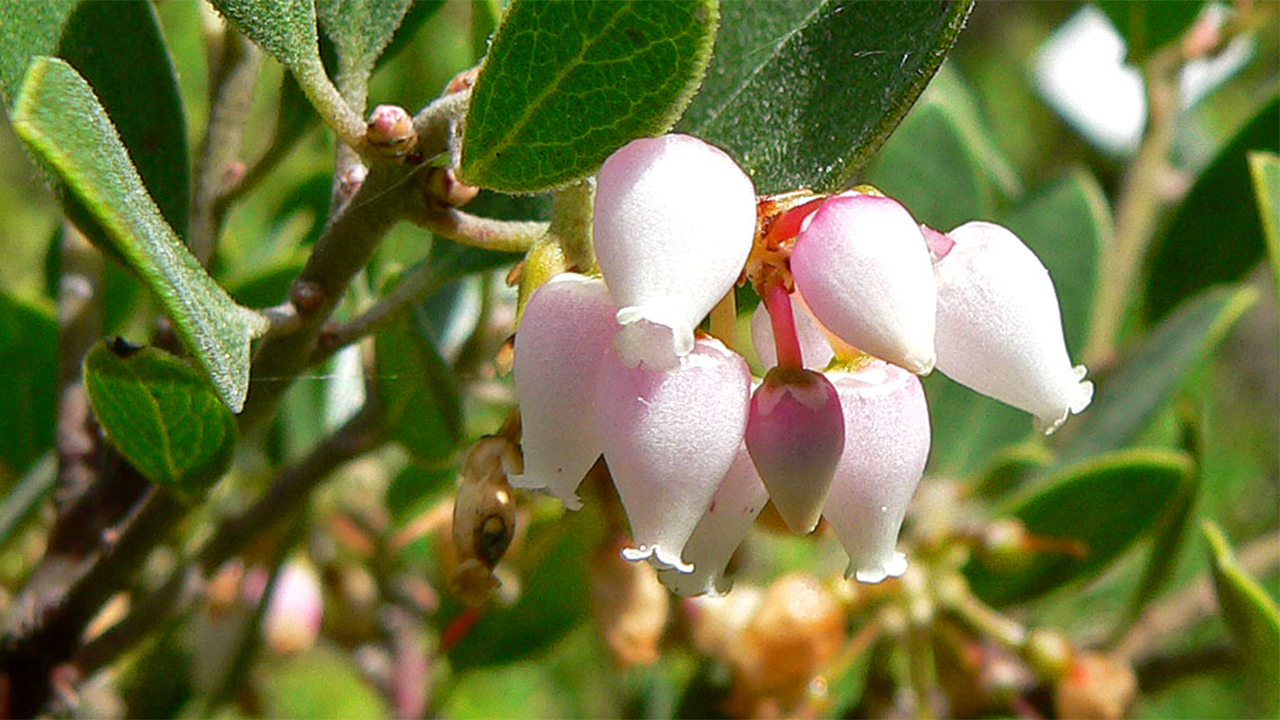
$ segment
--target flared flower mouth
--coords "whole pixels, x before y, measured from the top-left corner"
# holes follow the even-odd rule
[[[602,454],[631,526],[633,543],[619,551],[627,560],[651,562],[665,585],[683,594],[725,593],[728,560],[769,499],[794,532],[809,533],[824,516],[849,556],[848,576],[870,584],[905,573],[908,558],[896,548],[899,530],[930,453],[929,415],[919,378],[936,367],[952,379],[1028,412],[1049,432],[1088,404],[1092,387],[1068,361],[1053,285],[1040,262],[1012,233],[994,224],[974,222],[944,233],[922,226],[894,199],[858,191],[824,198],[807,192],[761,200],[759,215],[750,181],[723,152],[687,135],[635,140],[610,157],[600,171],[594,210],[595,244],[603,279],[570,274],[556,277],[530,296],[515,343],[515,379],[523,425],[524,473],[511,480],[518,487],[546,489],[572,509],[581,506],[574,490],[584,474]],[[751,319],[752,339],[769,372],[754,382],[743,358],[731,350],[733,330],[711,324],[728,345],[695,329],[744,274],[763,300]]]

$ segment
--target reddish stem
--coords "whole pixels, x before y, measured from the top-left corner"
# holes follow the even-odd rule
[[[822,196],[787,210],[780,216],[768,230],[767,238],[770,247],[775,247],[783,241],[797,236],[805,219],[814,212],[829,198]]]
[[[763,299],[771,322],[775,343],[778,367],[786,369],[803,369],[803,361],[801,349],[796,331],[790,296],[782,283],[774,281],[768,285]]]

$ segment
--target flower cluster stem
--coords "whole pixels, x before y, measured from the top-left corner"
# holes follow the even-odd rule
[[[768,285],[763,299],[770,317],[775,343],[778,367],[786,369],[803,369],[803,357],[796,331],[790,298],[785,287],[779,282],[773,282]]]

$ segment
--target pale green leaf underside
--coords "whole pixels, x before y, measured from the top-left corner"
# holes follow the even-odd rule
[[[128,461],[149,480],[194,498],[224,473],[231,460],[236,440],[235,420],[202,374],[171,355],[153,348],[117,352],[101,342],[87,354],[84,365],[85,388],[95,416],[111,442]]]
[[[1243,570],[1236,561],[1224,533],[1215,523],[1207,519],[1202,522],[1202,533],[1209,546],[1215,588],[1221,613],[1231,634],[1242,654],[1243,666],[1251,683],[1247,690],[1257,693],[1260,703],[1267,712],[1274,712],[1280,697],[1280,610],[1263,587]]]
[[[369,73],[400,25],[413,0],[316,0],[315,9],[322,27],[336,47],[341,73]]]
[[[1280,155],[1269,152],[1254,152],[1249,154],[1248,161],[1255,191],[1272,273],[1278,296],[1280,296]]]
[[[250,340],[267,329],[264,318],[239,306],[211,279],[170,228],[151,199],[108,117],[85,81],[63,60],[41,57],[32,64],[15,104],[12,121],[16,133],[59,177],[105,229],[114,248],[150,288],[173,323],[178,335],[208,374],[222,399],[235,413],[239,411],[247,394]]]
[[[514,0],[502,19],[472,93],[462,141],[460,173],[465,182],[505,192],[534,192],[566,184],[594,172],[609,154],[636,137],[661,134],[673,124],[690,99],[707,66],[718,20],[715,0],[681,0],[677,2],[539,2],[535,0]]]

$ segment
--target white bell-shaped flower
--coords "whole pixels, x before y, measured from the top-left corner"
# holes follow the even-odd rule
[[[531,489],[547,489],[572,510],[582,506],[574,491],[603,450],[595,422],[596,377],[616,328],[614,317],[616,310],[602,280],[564,272],[537,289],[528,300],[515,338],[513,372],[522,424],[523,474],[510,477],[512,486]]]
[[[622,551],[628,560],[651,559],[656,567],[691,572],[693,567],[681,559],[682,551],[739,451],[746,425],[751,378],[745,361],[716,340],[698,339],[690,353],[680,358],[676,367],[667,372],[651,372],[644,367],[626,368],[613,351],[607,353],[597,381],[596,412],[597,426],[601,428],[604,455],[630,523],[635,547]]]
[[[1065,344],[1057,295],[1046,268],[1018,237],[1004,227],[986,222],[969,222],[946,234],[955,243],[935,265],[938,293],[938,313],[936,339],[939,370],[952,379],[976,391],[1033,414],[1038,428],[1049,434],[1058,428],[1070,413],[1081,413],[1092,401],[1093,383],[1084,380],[1086,368],[1071,364]]]
[[[745,443],[770,496],[784,521],[793,532],[805,535],[815,529],[844,446],[845,433],[840,400],[830,381],[821,373],[810,370],[776,367],[769,371],[760,387],[753,393],[745,436]]]
[[[845,418],[845,445],[823,512],[851,560],[845,576],[854,576],[860,582],[875,583],[904,574],[907,564],[904,554],[895,551],[898,535],[909,502],[924,471],[930,445],[930,427],[925,397],[919,379],[897,367],[878,361],[857,371],[828,373],[839,395]]]
[[[733,585],[723,574],[734,553],[769,499],[769,495],[760,479],[744,445],[741,445],[728,471],[715,491],[707,508],[685,546],[682,555],[683,560],[695,568],[692,573],[682,573],[673,569],[659,570],[659,580],[672,591],[685,596],[708,594],[719,595],[727,593]]]
[[[620,359],[630,368],[643,361],[651,370],[662,371],[675,367],[677,358],[693,350],[693,329],[737,281],[751,248],[756,224],[755,195],[751,181],[727,154],[715,147],[688,135],[673,134],[631,141],[608,158],[599,171],[594,204],[593,236],[596,256],[618,310],[617,319],[622,328],[614,340]]]
[[[823,370],[835,355],[831,345],[821,327],[811,314],[798,293],[792,293],[790,297],[796,333],[803,357],[804,367],[815,370]],[[777,366],[777,354],[771,321],[765,303],[760,302],[751,316],[750,326],[753,346],[762,365],[766,368]]]
[[[789,262],[795,283],[816,318],[832,333],[862,351],[920,374],[928,374],[935,364],[934,341],[936,295],[930,257],[919,228],[904,207],[890,198],[851,193],[832,197],[804,221]]]

